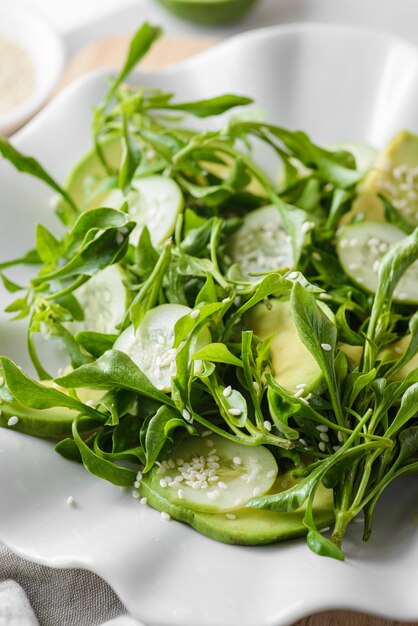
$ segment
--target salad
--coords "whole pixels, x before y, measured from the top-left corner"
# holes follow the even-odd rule
[[[144,24],[133,38],[125,64],[93,111],[93,148],[74,167],[63,187],[32,157],[19,153],[6,139],[0,138],[0,154],[23,173],[39,178],[58,194],[54,209],[62,230],[38,225],[32,250],[0,264],[3,287],[17,296],[6,310],[16,319],[27,319],[27,348],[38,378],[32,378],[6,355],[1,357],[0,426],[55,440],[57,453],[103,479],[130,490],[135,499],[158,510],[164,519],[174,518],[219,541],[248,545],[268,543],[305,534],[309,548],[318,554],[343,560],[342,542],[351,521],[364,523],[364,540],[370,538],[376,503],[393,479],[418,472],[418,137],[402,130],[380,153],[361,143],[319,147],[305,133],[275,126],[248,110],[250,98],[228,94],[200,101],[182,101],[160,90],[127,85],[126,78],[160,35],[160,29]],[[273,177],[256,162],[258,146],[268,149],[277,174]],[[7,270],[21,264],[32,271],[28,285],[16,284]],[[59,345],[62,362],[58,371],[50,356]]]

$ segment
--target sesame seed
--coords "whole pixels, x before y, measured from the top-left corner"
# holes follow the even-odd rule
[[[200,313],[201,312],[197,309],[193,309],[190,314],[190,318],[195,319],[199,317]]]
[[[166,488],[167,486],[167,481],[164,479],[160,479],[159,483],[162,488]]]
[[[327,532],[332,528],[329,526],[326,527],[321,529],[320,532],[322,533]]]
[[[227,513],[226,516],[227,519],[232,520],[234,520],[238,517],[235,514],[231,513]]]
[[[232,392],[232,388],[231,386],[227,386],[223,391],[223,396],[227,398],[228,397],[230,396]]]
[[[230,299],[231,298],[227,297],[223,299],[222,302],[222,303],[226,303],[230,301]]]
[[[260,388],[258,382],[254,381],[252,382],[254,390],[258,393]]]
[[[301,438],[300,437],[299,442],[301,445],[306,447],[307,445],[307,443],[305,439]]]
[[[213,490],[215,491],[210,491],[206,494],[208,499],[213,500],[217,499],[219,496],[219,491],[217,490]]]
[[[186,409],[183,409],[182,414],[183,418],[187,421],[190,421],[191,417],[191,416],[190,412]]]
[[[273,478],[275,476],[276,472],[275,470],[269,470],[271,471],[267,472],[266,477],[269,478]]]
[[[74,507],[76,506],[76,502],[73,496],[69,496],[66,501],[67,505],[70,507]]]
[[[14,426],[19,422],[19,418],[17,416],[13,416],[9,418],[7,424],[9,426]]]
[[[325,351],[331,351],[332,349],[332,348],[331,344],[327,343],[321,343],[321,348]]]
[[[325,442],[328,443],[329,441],[329,435],[327,433],[323,432],[321,432],[320,435],[320,439]]]
[[[134,499],[138,499],[140,498],[140,494],[137,490],[133,490],[132,492],[132,496]]]
[[[316,428],[319,432],[326,433],[327,433],[329,429],[330,428],[326,425],[319,424],[321,425],[317,425]]]
[[[163,512],[160,513],[161,518],[165,521],[169,521],[171,520],[171,516],[167,513],[163,511]]]
[[[298,276],[298,272],[293,271],[293,272],[290,273],[287,277],[287,278],[291,280],[295,280]]]
[[[134,487],[138,489],[139,488],[141,483],[139,482],[141,481],[135,481],[134,483]]]
[[[363,524],[365,523],[365,519],[364,516],[359,515],[352,519],[352,521],[353,523],[358,524]]]
[[[220,481],[218,482],[218,486],[220,489],[224,489],[224,490],[228,488],[228,487],[226,483],[222,481]]]
[[[242,413],[241,409],[235,408],[230,408],[228,412],[230,415],[238,417],[241,416]]]
[[[307,383],[300,383],[294,386],[296,387],[294,388],[299,389],[304,389],[307,385]]]
[[[333,450],[336,452],[341,449],[341,446],[337,445],[335,445],[334,447],[333,445]]]
[[[266,420],[263,424],[265,429],[269,432],[271,432],[272,428],[272,426],[271,422]]]
[[[318,446],[319,450],[323,452],[325,452],[326,448],[325,442],[321,441]]]
[[[311,230],[315,227],[315,224],[316,223],[307,221],[302,224],[301,231],[305,234]]]
[[[338,430],[337,434],[337,438],[339,442],[343,442],[343,436],[340,430],[339,432]]]
[[[311,258],[317,261],[321,261],[322,259],[321,255],[317,252],[313,252],[311,256],[313,257]]]
[[[142,505],[146,505],[148,501],[146,497],[142,497],[140,500],[140,504]]]
[[[4,384],[4,377],[2,376],[0,376],[0,386],[3,386]]]
[[[242,460],[241,457],[237,456],[234,456],[232,460],[235,465],[240,465],[242,464]]]
[[[293,395],[293,397],[298,398],[303,395],[304,391],[304,388],[299,388]]]

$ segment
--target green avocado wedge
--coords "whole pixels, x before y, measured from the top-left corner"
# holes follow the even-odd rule
[[[146,476],[142,480],[140,490],[141,497],[147,498],[147,503],[158,511],[167,513],[172,518],[185,523],[189,525],[199,532],[218,541],[229,544],[242,545],[264,545],[305,535],[307,531],[303,523],[304,511],[304,506],[294,512],[285,513],[266,510],[245,508],[236,510],[231,514],[219,513],[215,514],[198,512],[184,506],[176,504],[167,499],[161,492],[150,487],[150,477]],[[333,522],[333,504],[332,491],[325,488],[321,485],[318,489],[314,504],[314,517],[318,528],[324,528]],[[276,493],[287,488],[296,482],[289,474],[283,474],[275,481],[270,493]]]
[[[160,4],[177,16],[187,20],[206,25],[213,25],[231,22],[242,18],[258,0],[157,0]]]

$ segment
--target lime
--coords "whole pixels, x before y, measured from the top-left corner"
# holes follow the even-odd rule
[[[240,18],[254,5],[257,0],[158,0],[163,6],[179,17],[195,22],[206,25],[213,25],[231,22]]]

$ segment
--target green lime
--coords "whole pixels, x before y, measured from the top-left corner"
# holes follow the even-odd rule
[[[230,22],[241,18],[258,0],[158,0],[161,4],[177,16],[188,20],[207,25],[213,25]]]

